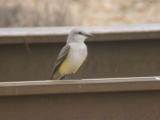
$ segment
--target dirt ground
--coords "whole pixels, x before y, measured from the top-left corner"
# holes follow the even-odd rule
[[[96,25],[109,25],[122,24],[143,23],[156,23],[160,22],[160,14],[159,16],[160,8],[160,0],[42,0],[44,1],[36,0],[0,0],[0,27],[13,27],[36,26],[60,26],[83,25],[87,25],[91,26]]]

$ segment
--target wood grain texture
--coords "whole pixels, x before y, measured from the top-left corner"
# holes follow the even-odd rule
[[[73,79],[94,78],[120,77],[145,76],[156,76],[160,75],[160,65],[159,63],[160,59],[159,55],[160,47],[160,36],[159,31],[160,27],[159,24],[153,24],[149,25],[138,25],[126,26],[118,27],[120,26],[110,27],[101,27],[85,28],[88,30],[96,33],[93,41],[88,39],[86,43],[88,47],[88,56],[87,60],[83,65],[79,71],[74,75]],[[57,28],[39,28],[23,28],[25,29],[16,28],[19,30],[13,29],[0,29],[4,32],[2,36],[0,36],[0,40],[4,41],[9,43],[0,44],[0,81],[6,82],[9,81],[21,81],[44,80],[49,79],[52,71],[52,67],[60,50],[63,46],[70,28],[57,27]],[[45,30],[50,30],[50,36]],[[48,43],[47,40],[53,41],[52,43]],[[33,30],[33,33],[28,31]],[[53,29],[53,36],[51,35]],[[55,33],[57,29],[59,32]],[[36,43],[32,41],[38,41]],[[58,42],[53,42],[57,40]]]
[[[72,80],[54,80],[34,81],[30,81],[10,82],[0,82],[0,96],[13,96],[26,95],[55,94],[84,93],[99,93],[110,92],[138,91],[147,91],[160,90],[160,77],[158,76],[156,77],[141,77],[121,78],[110,78],[96,79],[92,79]]]
[[[137,24],[133,25],[129,25],[109,26],[103,26],[95,27],[97,26],[91,27],[84,27],[76,26],[78,27],[85,30],[90,32],[94,34],[94,37],[93,37],[87,40],[90,41],[114,41],[133,40],[142,39],[149,40],[153,38],[154,39],[159,39],[160,37],[160,24]],[[0,44],[9,44],[24,43],[25,41],[31,44],[32,43],[46,43],[65,42],[67,37],[67,36],[69,33],[74,27],[32,27],[28,28],[0,28]]]

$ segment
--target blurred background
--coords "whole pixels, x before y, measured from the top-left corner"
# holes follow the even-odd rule
[[[160,22],[160,14],[159,16],[160,8],[160,0],[125,0],[127,1],[121,0],[40,0],[0,0],[0,27],[19,27],[42,26],[66,26],[83,25],[87,26],[96,25],[111,25],[122,24],[143,23],[156,23]]]

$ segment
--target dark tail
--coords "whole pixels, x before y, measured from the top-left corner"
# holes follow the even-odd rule
[[[50,78],[52,80],[60,80],[64,78],[64,75],[62,75],[57,71],[55,72],[53,72]]]

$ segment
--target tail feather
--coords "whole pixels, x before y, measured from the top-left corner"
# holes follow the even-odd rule
[[[60,80],[64,78],[64,75],[60,74],[57,70],[53,75],[52,73],[51,80]]]

